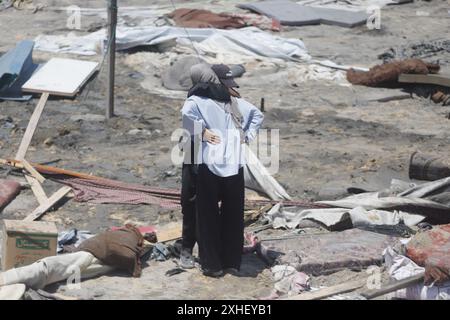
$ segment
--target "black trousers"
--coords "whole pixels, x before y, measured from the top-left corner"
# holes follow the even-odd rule
[[[197,174],[195,169],[195,165],[191,164],[183,164],[182,169],[182,176],[181,199],[182,212],[183,216],[182,229],[182,247],[186,249],[192,250],[197,240],[196,233],[197,233],[196,226],[196,186]]]
[[[243,168],[240,169],[238,174],[230,177],[221,177],[212,173],[205,164],[201,164],[198,169],[197,184],[197,225],[199,252],[200,262],[202,267],[214,271],[230,268],[240,269],[243,245],[244,220],[243,216],[244,210],[244,179]],[[219,201],[222,202],[219,208]]]

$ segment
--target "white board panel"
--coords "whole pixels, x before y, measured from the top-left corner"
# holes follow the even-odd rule
[[[94,62],[70,59],[52,58],[33,75],[22,87],[23,91],[40,93],[47,92],[53,95],[70,96],[76,95],[80,88],[97,69],[98,63]]]

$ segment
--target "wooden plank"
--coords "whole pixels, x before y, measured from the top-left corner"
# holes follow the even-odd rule
[[[443,86],[450,87],[450,75],[436,74],[426,74],[428,75],[420,74],[400,74],[398,81],[402,83],[416,83],[431,84]]]
[[[376,297],[405,288],[423,281],[424,277],[423,273],[413,276],[388,284],[383,287],[379,289],[366,291],[366,292],[361,293],[361,295],[368,299],[372,299]]]
[[[38,288],[37,293],[40,295],[46,298],[52,299],[55,300],[71,300],[69,301],[76,300],[82,300],[76,297],[67,296],[57,293],[49,293]]]
[[[29,184],[32,190],[40,205],[41,205],[45,204],[48,200],[47,196],[40,183],[35,178],[31,176],[25,175],[25,178]]]
[[[303,293],[299,295],[293,296],[286,298],[286,300],[317,300],[326,298],[331,296],[348,292],[353,291],[362,287],[367,284],[367,279],[360,279],[358,280],[344,283],[322,289],[316,291]]]
[[[64,186],[57,191],[50,197],[48,199],[45,203],[41,205],[37,208],[29,215],[23,220],[27,221],[33,221],[39,218],[40,217],[52,207],[60,200],[71,191],[71,188],[67,186]]]
[[[70,59],[52,58],[31,77],[22,87],[22,91],[35,92],[39,93],[46,92],[54,95],[74,97],[82,86],[93,74],[97,70],[98,64],[97,62],[86,61]]]
[[[156,233],[158,242],[165,242],[174,240],[178,239],[182,237],[182,226],[181,224],[177,224],[176,226],[166,228],[158,229]]]
[[[21,161],[24,166],[24,167],[39,183],[43,183],[45,180],[45,178],[30,164],[27,160],[23,159]]]
[[[38,123],[44,108],[49,96],[49,93],[43,93],[30,119],[29,123],[27,127],[16,155],[16,160],[21,160],[24,158],[28,148],[30,144]]]

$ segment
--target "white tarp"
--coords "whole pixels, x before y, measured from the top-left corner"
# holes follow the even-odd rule
[[[214,54],[218,52],[226,52],[248,56],[258,56],[288,60],[299,60],[308,61],[312,58],[308,54],[304,43],[298,39],[279,37],[263,31],[255,27],[250,27],[233,30],[209,29],[196,28],[158,27],[149,26],[145,27],[118,27],[116,33],[116,50],[125,50],[139,46],[170,45],[179,42],[192,46],[192,43],[198,43],[198,49],[205,53]],[[35,40],[35,50],[55,52],[73,53],[83,55],[95,55],[106,45],[106,30],[103,29],[84,36],[78,36],[73,33],[66,35],[39,35]]]
[[[257,191],[264,193],[272,200],[291,200],[291,197],[287,193],[283,187],[272,177],[268,171],[253,152],[248,146],[244,144],[243,146],[244,150],[243,151],[246,156],[246,164],[244,168],[245,187]]]
[[[371,225],[396,225],[403,223],[408,226],[413,226],[424,220],[423,215],[411,214],[400,211],[393,212],[380,210],[367,210],[361,207],[357,207],[353,209],[343,208],[332,208],[299,210],[294,207],[281,208],[280,204],[276,204],[265,216],[272,224],[274,228],[284,228],[293,229],[297,227],[300,222],[305,219],[311,220],[319,222],[328,227],[332,227],[347,220],[351,221],[352,227],[361,227]]]

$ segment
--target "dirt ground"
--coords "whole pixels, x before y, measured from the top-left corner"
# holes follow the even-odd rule
[[[410,98],[385,102],[369,101],[372,96],[389,90],[339,85],[321,81],[309,81],[293,86],[286,85],[283,70],[273,73],[262,70],[240,78],[242,96],[258,106],[261,98],[265,98],[265,119],[263,128],[280,129],[280,170],[274,176],[294,199],[314,200],[339,198],[346,194],[346,188],[357,185],[371,191],[386,187],[392,178],[407,179],[409,155],[416,150],[442,156],[450,155],[448,120],[450,109],[414,95]],[[172,132],[180,126],[180,109],[183,103],[182,94],[164,95],[152,93],[142,85],[143,76],[126,62],[134,53],[117,53],[116,76],[116,117],[108,121],[91,115],[103,115],[106,104],[106,68],[74,99],[51,99],[47,104],[28,153],[28,160],[38,163],[52,161],[54,166],[124,181],[169,188],[180,188],[181,168],[170,163],[170,152],[175,143],[169,140]],[[382,9],[381,30],[368,30],[366,26],[343,28],[323,25],[285,28],[277,36],[302,39],[312,57],[328,59],[341,64],[368,67],[382,62],[377,56],[392,47],[448,37],[450,19],[448,1],[432,0],[392,6]],[[65,285],[52,286],[52,290],[85,298],[102,299],[254,299],[268,294],[273,286],[270,271],[255,255],[246,255],[240,277],[229,275],[217,280],[202,277],[198,271],[182,273],[169,278],[164,273],[176,265],[171,261],[161,262],[151,261],[140,279],[131,279],[120,273],[82,282],[82,289],[69,292]],[[156,206],[98,205],[68,201],[55,211],[45,214],[41,220],[55,222],[60,230],[75,228],[97,232],[132,221],[143,224],[161,225],[182,219],[180,211],[162,209]],[[40,34],[67,34],[66,14],[44,9],[35,13],[10,9],[0,13],[0,53],[6,52],[22,39],[33,39]],[[0,102],[0,158],[13,158],[38,99],[27,102]],[[30,189],[24,191],[2,212],[1,219],[22,219],[38,205]],[[188,6],[219,11],[232,11],[237,1],[175,1],[178,7]],[[363,278],[363,272],[345,271],[312,280],[315,285],[330,285],[342,279]],[[34,1],[52,6],[78,5],[84,7],[102,7],[104,1]],[[43,62],[55,56],[101,61],[101,55],[90,57],[54,54],[34,50],[34,61]],[[127,1],[119,2],[124,6],[140,6],[157,5],[170,12],[169,1]],[[450,57],[448,53],[441,62],[442,73],[450,73]],[[106,21],[87,16],[82,28]],[[45,190],[56,190],[59,186],[46,181]],[[145,129],[147,133],[133,134],[133,129]],[[429,12],[428,16],[415,15],[418,10]],[[85,120],[76,120],[80,114]],[[0,175],[6,171],[0,167]]]

